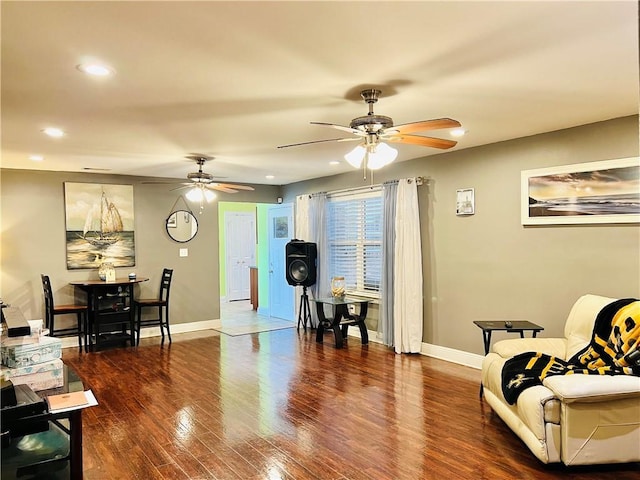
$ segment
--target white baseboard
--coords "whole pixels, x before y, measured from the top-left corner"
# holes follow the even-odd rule
[[[424,343],[422,345],[421,354],[436,358],[477,369],[481,369],[482,361],[484,357],[480,355],[445,347]]]
[[[171,324],[171,333],[186,333],[217,328],[221,327],[222,323],[220,319],[213,320],[210,320],[195,322]],[[140,337],[145,338],[161,336],[160,327],[146,327],[141,329]]]
[[[216,319],[214,320],[210,320],[195,322],[171,324],[171,333],[185,333],[211,329],[220,328],[222,324],[221,319]],[[146,327],[141,329],[141,338],[146,338],[158,336],[161,336],[160,329],[159,327]],[[62,348],[78,348],[78,341],[77,337],[62,337]]]
[[[481,369],[483,356],[446,347],[423,343],[420,354],[462,365],[477,369]],[[368,330],[369,341],[382,344],[382,336],[376,331],[372,331]],[[360,337],[359,331],[355,329],[349,329],[348,336]]]

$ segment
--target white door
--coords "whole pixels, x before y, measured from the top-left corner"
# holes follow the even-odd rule
[[[255,265],[256,239],[256,224],[255,213],[249,212],[225,212],[226,273],[227,293],[227,301],[250,299],[250,272],[249,267]]]
[[[294,287],[289,285],[286,279],[286,244],[294,238],[293,219],[293,204],[283,204],[269,207],[268,212],[269,258],[269,306],[270,316],[293,321],[295,313]]]

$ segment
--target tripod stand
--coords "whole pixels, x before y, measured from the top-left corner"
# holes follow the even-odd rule
[[[311,329],[311,316],[308,297],[307,292],[307,287],[303,285],[303,294],[302,292],[299,308],[298,320],[297,329],[299,329],[302,322],[304,331],[306,332],[308,322]]]

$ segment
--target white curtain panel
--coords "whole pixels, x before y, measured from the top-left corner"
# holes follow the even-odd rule
[[[330,291],[330,282],[328,276],[329,267],[327,242],[326,213],[326,207],[327,197],[325,193],[318,193],[311,196],[309,205],[308,218],[310,234],[308,241],[316,243],[317,247],[317,254],[316,283],[308,289],[311,293],[311,298],[320,298],[328,296]],[[315,302],[311,302],[311,310],[312,324],[315,328],[318,324],[318,319]]]
[[[330,289],[328,274],[328,256],[326,252],[327,245],[326,238],[326,223],[325,219],[326,203],[326,193],[317,193],[312,195],[299,195],[296,200],[296,238],[308,242],[316,243],[317,251],[316,283],[307,289],[307,293],[310,299],[327,296]],[[316,327],[318,323],[315,303],[310,301],[311,323],[312,327]],[[303,293],[303,287],[296,287],[296,312],[300,312],[300,300]]]
[[[295,214],[295,239],[304,240],[310,238],[310,221],[309,217],[310,195],[300,195],[296,197]],[[303,292],[303,287],[299,286],[295,286],[295,303],[296,321],[300,310],[300,303]],[[310,302],[310,307],[314,306]]]
[[[417,353],[421,351],[423,324],[423,285],[420,228],[418,205],[417,185],[414,179],[403,179],[398,182],[396,213],[395,232],[394,299],[393,315],[394,319],[394,344],[396,353]]]

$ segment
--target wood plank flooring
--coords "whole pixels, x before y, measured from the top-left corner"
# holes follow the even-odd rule
[[[362,346],[358,338],[350,337],[345,349],[335,350],[330,333],[322,345],[315,342],[315,332],[290,329],[233,337],[210,331],[193,334],[173,334],[173,344],[161,347],[158,338],[143,339],[137,348],[114,349],[88,354],[65,348],[62,359],[79,373],[87,388],[92,388],[100,404],[84,411],[84,479],[184,479],[255,480],[302,479],[339,480],[460,479],[530,479],[621,480],[640,479],[640,464],[572,468],[541,464],[478,395],[479,371],[420,355],[396,355],[378,343]]]

